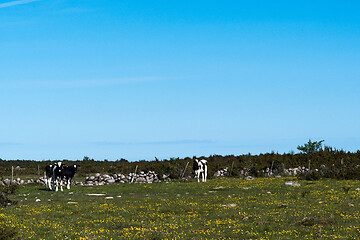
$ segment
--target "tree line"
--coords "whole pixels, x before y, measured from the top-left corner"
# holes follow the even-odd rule
[[[215,172],[228,167],[229,176],[234,177],[240,177],[243,172],[247,172],[250,176],[259,177],[264,176],[266,168],[271,169],[274,174],[281,174],[284,169],[299,167],[310,167],[311,171],[321,170],[322,177],[326,177],[342,179],[360,179],[360,149],[356,152],[348,152],[325,146],[325,147],[312,152],[288,153],[279,154],[274,152],[256,155],[249,154],[237,155],[228,155],[224,156],[220,155],[201,156],[197,156],[198,159],[204,159],[208,161],[208,175],[211,179]],[[192,177],[192,171],[193,157],[179,158],[173,158],[162,160],[145,161],[145,160],[131,162],[125,159],[121,159],[114,161],[103,161],[95,160],[86,156],[81,160],[60,160],[66,165],[76,164],[80,166],[77,175],[85,177],[95,173],[112,174],[117,173],[128,174],[134,172],[136,168],[138,172],[143,171],[155,171],[161,178],[164,174],[174,179],[178,179],[182,176],[187,177]],[[58,161],[7,160],[0,159],[0,177],[10,176],[11,172],[11,168],[15,167],[14,173],[16,177],[26,176],[33,175],[31,176],[43,175],[45,166]]]

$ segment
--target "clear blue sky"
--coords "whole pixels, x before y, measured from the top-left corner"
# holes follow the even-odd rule
[[[308,141],[325,139],[324,144],[349,151],[359,150],[360,141],[360,1],[256,1],[224,0],[220,1],[186,0],[177,1],[161,0],[22,0],[18,1],[0,0],[0,158],[45,160],[90,158],[114,160],[122,158],[133,160],[176,157],[257,153],[297,151],[296,146]]]

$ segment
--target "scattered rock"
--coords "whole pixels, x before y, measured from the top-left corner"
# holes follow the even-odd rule
[[[223,207],[235,207],[238,205],[236,204],[229,204],[225,205],[220,205]]]
[[[7,179],[3,180],[4,185],[8,185],[8,187],[11,183],[11,180],[10,179]]]
[[[92,196],[103,196],[107,194],[98,194],[92,193],[94,194],[87,194],[85,195]]]
[[[241,219],[243,220],[248,220],[253,217],[251,216],[253,215],[248,215],[250,216],[246,216]]]
[[[315,219],[311,217],[304,217],[300,222],[301,225],[306,226],[311,226],[315,225]]]
[[[298,182],[288,181],[290,182],[285,182],[285,185],[294,186],[301,186]]]
[[[243,179],[248,180],[253,180],[255,178],[251,176],[248,176]]]

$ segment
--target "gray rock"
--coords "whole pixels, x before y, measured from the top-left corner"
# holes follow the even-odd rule
[[[110,184],[115,183],[115,180],[113,179],[107,179],[106,182]]]
[[[255,178],[251,176],[247,176],[246,178],[245,176],[245,180],[253,180]]]
[[[11,184],[11,180],[7,179],[3,180],[3,183],[6,185],[10,185]]]
[[[146,179],[142,177],[139,177],[138,179],[137,177],[135,181],[138,182],[146,182]]]
[[[294,186],[300,186],[300,184],[296,182],[288,181],[290,182],[285,182],[285,185]]]

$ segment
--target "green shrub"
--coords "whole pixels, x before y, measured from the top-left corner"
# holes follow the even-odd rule
[[[313,181],[318,180],[322,177],[321,176],[320,172],[312,170],[310,171],[301,173],[298,175],[298,179],[303,180]]]
[[[0,186],[0,207],[6,207],[10,205],[13,205],[17,203],[17,201],[13,201],[8,198],[9,193],[10,194],[14,194],[17,189],[18,186],[16,185],[12,185],[8,186]]]
[[[8,185],[0,186],[0,192],[1,192],[5,194],[14,194],[17,189],[18,189],[18,185],[12,184],[13,185]]]

